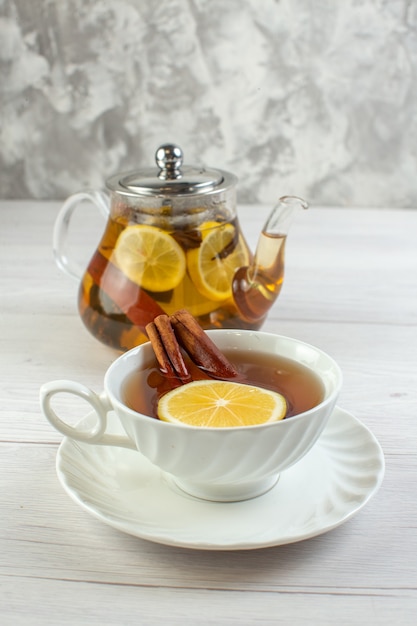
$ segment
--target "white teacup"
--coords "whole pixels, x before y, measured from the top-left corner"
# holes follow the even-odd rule
[[[124,404],[122,397],[123,384],[132,373],[149,363],[152,357],[152,345],[148,343],[136,347],[116,359],[106,372],[104,380],[104,392],[100,395],[80,383],[63,380],[52,381],[42,386],[40,396],[43,413],[53,426],[64,435],[85,443],[118,446],[136,449],[162,470],[170,474],[181,489],[194,496],[215,501],[234,501],[248,499],[262,494],[274,486],[280,473],[299,461],[313,446],[324,429],[336,403],[342,383],[342,375],[339,367],[331,357],[318,348],[294,339],[263,332],[222,329],[206,332],[222,351],[239,350],[281,355],[307,366],[321,378],[324,388],[324,397],[322,402],[308,411],[281,421],[262,425],[225,428],[203,428],[165,422],[136,412]],[[51,406],[51,398],[58,393],[73,393],[85,399],[92,405],[97,417],[97,423],[88,430],[70,426],[60,419]],[[112,410],[116,413],[127,436],[106,434],[107,413]]]

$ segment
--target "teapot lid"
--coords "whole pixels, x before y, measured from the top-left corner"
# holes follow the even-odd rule
[[[155,157],[157,168],[147,168],[123,174],[113,175],[107,182],[107,188],[122,195],[137,196],[174,196],[204,194],[221,191],[237,184],[237,176],[225,171],[193,166],[182,166],[183,160],[183,154],[181,148],[173,144],[163,144],[156,150]]]

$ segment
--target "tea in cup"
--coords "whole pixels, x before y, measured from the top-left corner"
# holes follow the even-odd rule
[[[41,405],[44,415],[57,430],[68,437],[86,444],[120,446],[136,450],[171,477],[177,486],[186,493],[199,498],[216,501],[235,501],[249,499],[263,494],[275,485],[281,472],[298,462],[312,447],[321,435],[336,404],[342,381],[340,368],[332,358],[320,349],[295,339],[264,332],[245,330],[218,329],[206,331],[207,335],[251,385],[276,391],[286,398],[288,409],[284,419],[258,425],[223,427],[194,426],[158,419],[156,409],[158,398],[158,368],[151,343],[142,344],[118,357],[106,372],[104,379],[104,391],[99,395],[85,385],[72,381],[60,380],[47,383],[41,387]],[[96,415],[96,423],[88,430],[71,426],[62,420],[51,406],[53,396],[59,393],[70,393],[80,396],[90,403]],[[106,432],[108,411],[114,411],[127,435],[113,435]]]

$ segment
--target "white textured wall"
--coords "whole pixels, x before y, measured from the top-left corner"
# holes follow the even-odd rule
[[[270,202],[283,193],[298,193],[316,204],[417,207],[417,88],[417,1],[405,0],[0,0],[0,196],[4,198],[61,198],[84,187],[100,187],[108,174],[152,163],[157,144],[170,140],[181,144],[187,161],[231,169],[240,179],[240,202]]]

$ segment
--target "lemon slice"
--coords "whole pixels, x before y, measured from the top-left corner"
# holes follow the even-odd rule
[[[161,397],[158,404],[158,416],[161,420],[173,423],[193,426],[222,428],[258,425],[278,421],[284,418],[287,410],[287,404],[285,399],[282,395],[272,391],[254,386],[227,381],[213,380],[198,380],[176,388]]]
[[[235,235],[235,228],[231,223],[221,224],[209,222],[201,226],[202,242],[199,248],[191,249],[187,254],[187,265],[189,274],[195,286],[201,294],[210,299],[216,301],[226,300],[232,296],[232,278],[237,268],[247,265],[249,261],[248,252],[240,236],[235,248],[229,254],[222,256],[222,252],[232,243]],[[216,225],[213,229],[212,224]]]
[[[157,292],[167,291],[175,288],[183,279],[186,269],[186,260],[185,253],[173,237],[166,232],[156,227],[145,225],[132,225],[125,228],[118,238],[114,252],[116,262],[121,271],[133,282],[145,289]]]

